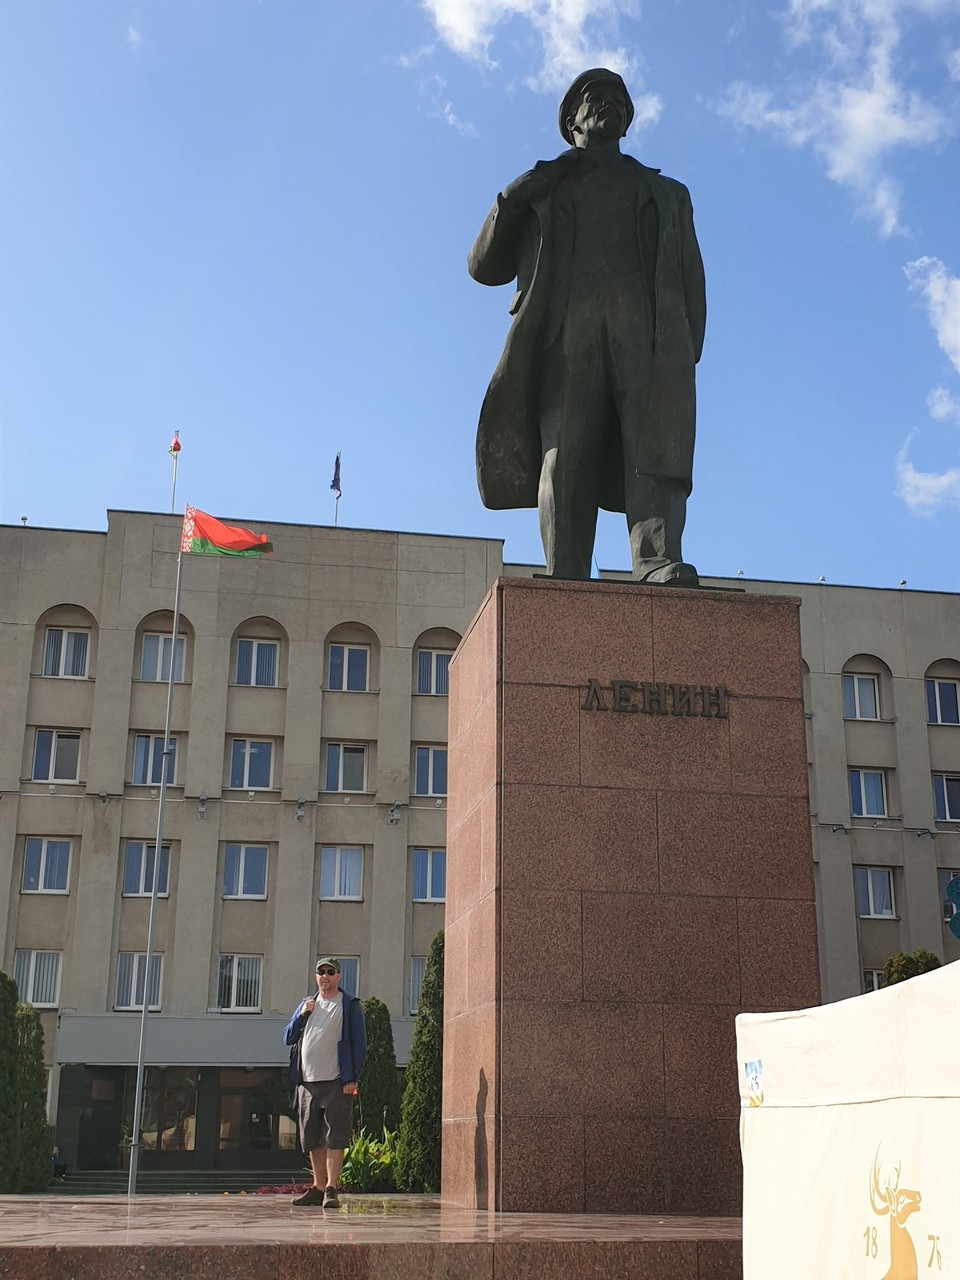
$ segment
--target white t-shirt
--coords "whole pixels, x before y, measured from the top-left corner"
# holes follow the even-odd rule
[[[342,993],[338,992],[336,996],[325,1000],[317,996],[314,1010],[308,1017],[301,1041],[301,1078],[308,1082],[330,1081],[338,1078],[340,1073],[338,1054],[338,1044],[342,1034],[343,1006]]]

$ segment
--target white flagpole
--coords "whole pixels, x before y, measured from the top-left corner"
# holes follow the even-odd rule
[[[164,733],[164,737],[158,805],[156,836],[144,973],[143,996],[138,1051],[136,1084],[131,1139],[127,1198],[135,1197],[139,1159],[144,1090],[146,1033],[151,993],[151,970],[160,870],[163,842],[163,822],[167,783],[168,761],[173,754],[171,738],[172,700],[176,669],[176,645],[179,622],[183,555],[182,543],[178,554]],[[134,996],[136,996],[136,975],[134,971]],[[174,460],[174,478],[176,474],[176,454]]]
[[[172,448],[173,463],[172,480],[171,515],[175,513],[176,505],[176,497],[177,475],[179,455],[180,450],[179,445],[179,430],[174,432],[174,440]]]

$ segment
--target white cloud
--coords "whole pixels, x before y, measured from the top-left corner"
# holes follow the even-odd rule
[[[915,469],[907,456],[910,438],[897,454],[895,461],[896,483],[896,493],[905,503],[912,514],[919,516],[932,516],[943,507],[949,505],[960,506],[960,469],[955,468],[939,473],[922,472]]]
[[[432,55],[436,47],[433,43],[427,45],[423,45],[407,54],[401,54],[392,59],[393,63],[402,69],[406,70],[410,70],[424,60]]]
[[[952,422],[960,425],[960,400],[945,388],[941,386],[931,390],[927,398],[927,407],[931,417],[935,420],[941,422]]]
[[[420,81],[419,88],[421,97],[425,105],[425,115],[441,119],[465,137],[478,138],[478,132],[472,124],[459,118],[455,113],[452,102],[446,96],[447,81],[439,75],[434,73],[424,76]]]
[[[497,65],[490,52],[497,28],[512,19],[520,19],[533,29],[540,42],[542,53],[541,68],[530,80],[532,87],[542,90],[565,88],[579,71],[590,66],[606,66],[625,76],[637,74],[635,64],[626,48],[616,42],[618,17],[634,11],[632,0],[422,0],[423,6],[432,18],[441,39],[454,51],[491,69]],[[660,101],[651,95],[641,103],[635,101],[637,122],[647,123],[659,116]]]
[[[142,43],[142,35],[140,31],[132,25],[128,25],[126,42],[133,52],[138,52]]]
[[[442,114],[444,119],[447,124],[454,128],[464,136],[474,138],[478,137],[477,131],[473,125],[458,118],[454,112],[450,102],[445,102],[443,106]]]
[[[951,79],[955,81],[960,81],[960,46],[950,52],[947,56],[946,62],[948,73]]]
[[[897,148],[925,147],[944,137],[952,128],[949,115],[904,82],[896,56],[907,14],[915,13],[931,19],[956,7],[956,0],[791,0],[783,17],[788,46],[797,54],[804,48],[823,65],[803,76],[784,94],[742,83],[732,84],[717,110],[741,126],[771,133],[789,146],[809,147],[819,156],[830,179],[852,189],[884,237],[902,229],[899,187],[885,168],[889,154]]]
[[[922,293],[926,300],[928,318],[941,348],[949,358],[956,369],[960,374],[960,277],[950,276],[943,261],[932,257],[923,257],[907,264],[904,268],[910,287]]]

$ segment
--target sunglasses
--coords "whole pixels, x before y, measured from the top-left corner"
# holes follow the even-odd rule
[[[323,967],[317,970],[317,973],[322,976],[335,976],[338,971],[329,967]]]

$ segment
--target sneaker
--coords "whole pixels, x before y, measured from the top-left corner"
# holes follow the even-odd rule
[[[340,1207],[340,1202],[337,1195],[337,1187],[327,1187],[323,1194],[323,1208],[335,1209]]]
[[[315,1186],[310,1186],[305,1193],[293,1198],[292,1204],[296,1206],[315,1206],[325,1204],[325,1199],[324,1192],[319,1188]]]

